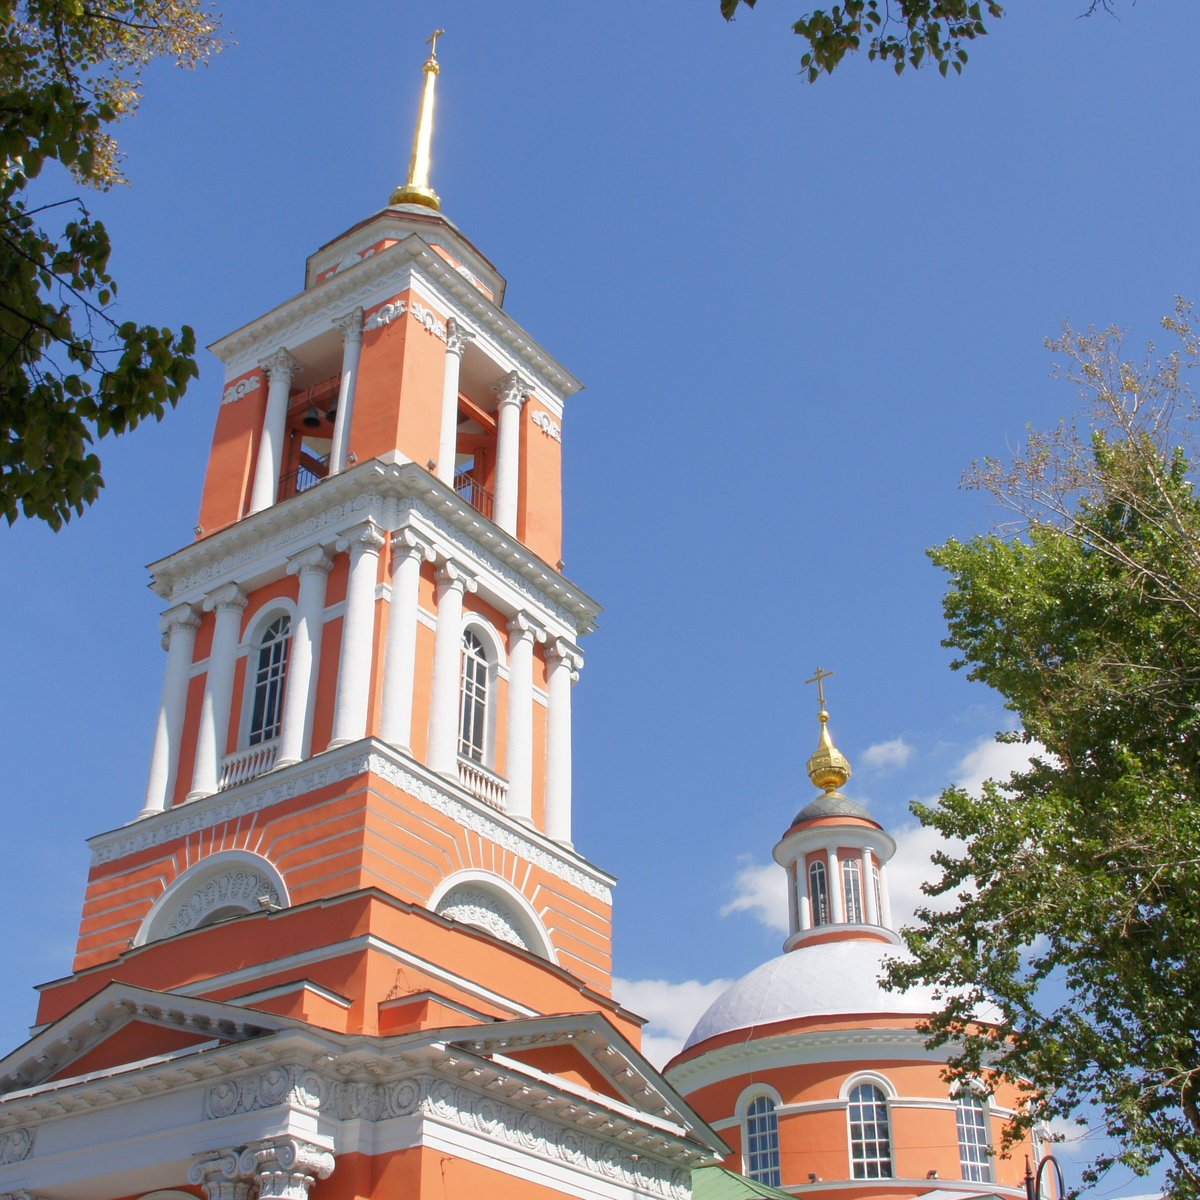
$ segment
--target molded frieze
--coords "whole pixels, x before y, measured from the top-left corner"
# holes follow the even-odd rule
[[[531,413],[531,421],[547,436],[557,441],[562,442],[561,427],[548,413],[537,409]]]
[[[502,940],[529,950],[535,949],[522,932],[511,910],[496,898],[479,889],[455,887],[437,905],[436,911],[438,915],[483,929]]]
[[[35,1137],[35,1130],[26,1128],[17,1128],[0,1135],[0,1165],[9,1164],[27,1159],[32,1154]]]
[[[254,375],[226,388],[222,395],[221,404],[224,405],[237,402],[249,394],[259,390],[262,382],[261,376]]]
[[[280,907],[280,895],[272,882],[258,872],[245,868],[228,871],[209,879],[183,902],[160,936],[164,937],[192,929],[200,925],[209,914],[228,906],[239,906],[255,912],[260,906],[261,898],[266,897],[271,906]]]
[[[219,1083],[208,1090],[204,1113],[211,1118],[244,1113],[281,1103],[289,1094],[303,1095],[305,1107],[328,1119],[379,1121],[415,1115],[504,1143],[547,1160],[556,1161],[668,1200],[689,1200],[691,1193],[690,1171],[650,1160],[620,1145],[450,1080],[431,1075],[421,1075],[389,1083],[333,1082],[305,1068],[287,1068]]]

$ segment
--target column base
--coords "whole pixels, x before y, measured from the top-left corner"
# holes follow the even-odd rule
[[[198,790],[188,793],[185,798],[185,803],[187,803],[204,798],[210,795],[216,794],[215,790],[211,791]]]

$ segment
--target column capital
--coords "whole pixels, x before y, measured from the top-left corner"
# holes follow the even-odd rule
[[[362,307],[358,307],[348,314],[335,318],[331,322],[333,326],[342,330],[344,344],[361,343],[364,329],[364,311]]]
[[[546,657],[552,666],[557,664],[567,667],[570,673],[572,682],[576,682],[584,663],[584,659],[581,651],[575,644],[564,638],[557,638],[547,646]]]
[[[545,643],[548,635],[545,629],[523,610],[519,610],[508,620],[507,627],[514,645],[528,638],[531,642]]]
[[[253,1182],[240,1174],[238,1150],[232,1147],[203,1156],[193,1163],[188,1173],[189,1184],[202,1187],[208,1200],[248,1200]]]
[[[447,330],[446,345],[447,353],[461,357],[467,345],[475,340],[475,334],[452,317],[447,320]]]
[[[529,385],[517,370],[512,370],[494,384],[493,389],[497,392],[500,405],[516,405],[518,409],[523,405],[531,390]]]
[[[433,547],[425,538],[410,527],[406,526],[393,532],[391,536],[391,549],[393,570],[402,562],[413,557],[418,557],[425,562],[436,562],[436,554]]]
[[[333,561],[323,546],[314,546],[288,557],[287,574],[301,576],[314,573],[327,574],[332,569]]]
[[[161,614],[159,628],[162,633],[169,636],[174,629],[178,628],[196,630],[200,623],[200,618],[191,604],[183,603],[166,610]]]
[[[437,569],[436,578],[441,590],[453,589],[462,592],[477,592],[478,584],[476,577],[458,562],[452,559],[445,559]]]
[[[207,595],[204,600],[203,605],[205,611],[226,611],[231,610],[239,612],[244,611],[249,599],[237,584],[231,582],[220,587]]]
[[[337,540],[336,547],[338,551],[349,551],[353,562],[364,554],[378,554],[384,545],[386,540],[384,533],[373,521],[368,520],[350,530]]]
[[[289,384],[300,366],[286,348],[282,347],[260,362],[259,366],[266,371],[272,382],[280,379]]]
[[[259,1200],[307,1200],[309,1190],[316,1179],[325,1179],[332,1173],[335,1163],[334,1155],[328,1150],[294,1137],[285,1136],[250,1144],[240,1154],[238,1164],[241,1174],[254,1176],[258,1183]]]

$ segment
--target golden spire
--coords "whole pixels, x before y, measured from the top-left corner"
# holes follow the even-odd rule
[[[419,204],[440,212],[440,198],[430,185],[430,171],[436,78],[440,72],[440,65],[436,58],[436,40],[446,32],[437,28],[428,41],[430,53],[423,67],[425,77],[419,117],[414,137],[407,182],[392,193],[389,204]]]
[[[804,682],[817,684],[819,697],[819,719],[821,726],[819,745],[808,761],[808,774],[813,784],[828,794],[834,793],[847,782],[851,774],[851,767],[847,758],[834,746],[828,730],[829,715],[826,709],[823,685],[825,679],[831,677],[834,673],[818,668],[813,678]]]

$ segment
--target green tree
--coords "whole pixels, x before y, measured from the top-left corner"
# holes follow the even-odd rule
[[[810,82],[833,71],[847,54],[861,51],[865,42],[869,60],[890,63],[898,75],[908,68],[935,62],[941,74],[960,73],[968,60],[966,44],[988,34],[987,22],[1004,16],[1004,8],[995,0],[843,0],[834,7],[813,9],[793,24],[793,31],[809,44],[801,59],[801,67]],[[724,18],[731,21],[742,4],[752,9],[758,0],[719,0]],[[1112,10],[1112,0],[1087,0],[1084,15]]]
[[[156,57],[169,56],[182,66],[194,66],[219,49],[216,25],[203,0],[0,0],[0,305],[0,511],[10,523],[20,514],[43,519],[56,528],[95,499],[103,484],[100,459],[91,447],[98,438],[125,431],[176,404],[196,370],[194,333],[186,326],[178,332],[121,319],[114,306],[117,287],[107,268],[111,247],[106,231],[78,199],[35,205],[29,191],[49,162],[64,165],[81,185],[104,189],[122,181],[111,126],[137,108],[142,68]]]
[[[1141,1173],[1165,1159],[1173,1196],[1200,1196],[1200,664],[1200,505],[1189,474],[1190,427],[1196,415],[1185,375],[1200,355],[1187,304],[1163,322],[1178,346],[1163,359],[1128,360],[1118,330],[1066,332],[1050,344],[1088,404],[1083,419],[1030,439],[1015,461],[984,460],[969,472],[967,484],[987,490],[1014,513],[1015,529],[935,548],[930,557],[951,576],[944,607],[957,667],[998,690],[1020,721],[1024,739],[1041,745],[1029,768],[973,797],[952,787],[933,806],[914,805],[919,820],[965,847],[937,857],[941,876],[924,890],[951,903],[943,912],[926,907],[905,937],[912,958],[892,968],[893,984],[933,983],[945,1004],[929,1026],[934,1042],[951,1046],[953,1076],[1009,1080],[1023,1089],[1026,1100],[1008,1139],[1042,1119],[1096,1111],[1118,1149],[1098,1157],[1084,1175],[1090,1183],[1117,1160]],[[982,1028],[970,1019],[985,1006],[995,1006],[996,1024]]]

